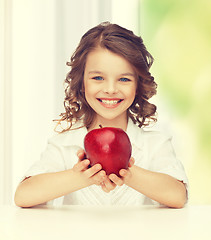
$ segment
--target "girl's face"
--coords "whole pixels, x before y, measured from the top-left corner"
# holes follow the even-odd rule
[[[130,63],[124,58],[106,49],[98,47],[93,51],[88,54],[84,73],[84,77],[85,97],[88,103],[96,113],[95,120],[96,127],[99,123],[105,126],[107,125],[114,126],[118,124],[124,128],[127,123],[127,110],[133,102],[136,94],[136,80],[135,73]]]

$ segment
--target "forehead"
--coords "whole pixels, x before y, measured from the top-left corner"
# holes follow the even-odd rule
[[[131,72],[129,73],[134,74],[135,72],[133,66],[123,57],[119,55],[112,52],[105,48],[104,48],[99,47],[95,49],[88,54],[86,61],[85,71],[89,71],[110,72],[110,71],[118,73],[118,72],[121,73],[121,71]]]

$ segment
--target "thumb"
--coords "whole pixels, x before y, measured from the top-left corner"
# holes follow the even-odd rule
[[[130,169],[133,165],[134,165],[135,161],[133,157],[131,157],[129,161],[129,165],[128,165]]]

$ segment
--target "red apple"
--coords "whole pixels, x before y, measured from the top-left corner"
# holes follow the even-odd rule
[[[107,175],[114,173],[119,176],[120,169],[127,169],[128,165],[131,155],[132,147],[128,136],[125,131],[119,128],[107,127],[95,129],[87,133],[84,139],[84,145],[86,156],[90,161],[90,165],[92,166],[95,164],[100,163],[105,171]]]

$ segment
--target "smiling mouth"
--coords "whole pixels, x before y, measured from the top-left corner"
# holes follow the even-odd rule
[[[106,105],[110,106],[114,106],[123,101],[123,99],[103,99],[97,98],[98,101]]]

